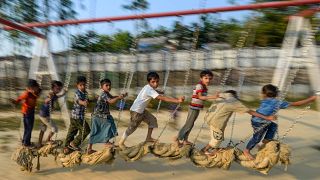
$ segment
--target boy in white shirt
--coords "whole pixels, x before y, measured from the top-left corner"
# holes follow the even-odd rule
[[[161,95],[159,93],[156,89],[158,87],[159,83],[159,75],[155,72],[150,72],[147,74],[147,78],[148,84],[144,86],[138,95],[130,109],[130,114],[131,116],[129,125],[119,142],[119,146],[121,147],[125,147],[124,143],[128,136],[132,134],[137,128],[140,124],[143,121],[148,124],[148,131],[147,136],[145,141],[148,142],[155,142],[155,139],[152,138],[152,133],[153,129],[158,127],[157,120],[155,116],[154,116],[149,112],[145,109],[150,101],[152,100],[150,99],[155,99],[163,101],[176,103],[180,103],[184,101],[184,97],[176,98],[172,98]]]

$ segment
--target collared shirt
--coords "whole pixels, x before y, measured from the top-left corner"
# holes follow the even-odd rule
[[[139,93],[133,104],[130,109],[132,111],[142,114],[150,101],[153,99],[157,98],[158,95],[159,97],[159,93],[148,84],[149,85],[145,85]]]
[[[96,105],[94,109],[94,111],[92,115],[97,116],[103,118],[107,118],[110,114],[108,99],[109,101],[112,97],[112,95],[108,92],[103,91],[99,97],[97,101]]]
[[[33,94],[32,93],[28,91],[24,91],[16,100],[16,102],[19,102],[23,100],[25,101],[22,104],[21,111],[23,114],[27,114],[28,113],[34,111],[36,104],[37,99],[38,97]]]
[[[83,92],[78,89],[75,93],[74,99],[74,103],[71,113],[71,117],[74,119],[78,119],[83,120],[85,116],[85,106],[79,104],[79,100],[84,101],[88,99],[87,96],[87,92]]]
[[[50,115],[50,107],[51,105],[51,109],[53,107],[54,103],[58,98],[58,97],[55,93],[51,98],[51,100],[47,103],[45,103],[41,105],[39,115],[43,117],[49,117]]]
[[[267,116],[273,115],[279,109],[285,109],[289,107],[290,105],[290,103],[286,101],[281,101],[275,98],[267,98],[263,100],[262,99],[260,106],[256,111],[256,112],[261,114]],[[253,116],[251,120],[253,122],[266,122],[268,121],[261,118]]]
[[[208,90],[206,86],[200,81],[195,87],[193,90],[192,98],[190,104],[190,108],[194,109],[198,109],[198,110],[203,108],[204,106],[204,101],[200,99],[199,100],[199,95],[197,94],[201,93],[203,97],[204,96],[207,96],[207,92]]]

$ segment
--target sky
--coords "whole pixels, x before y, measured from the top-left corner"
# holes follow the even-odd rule
[[[130,0],[82,0],[82,4],[86,7],[82,10],[80,3],[75,3],[75,8],[78,13],[77,19],[84,19],[98,17],[107,17],[128,15],[132,15],[133,13],[129,11],[122,8],[122,5],[130,3]],[[167,12],[174,11],[184,10],[199,9],[200,7],[209,8],[215,7],[232,6],[227,0],[149,0],[150,7],[145,13]],[[126,30],[135,33],[136,31],[134,27],[134,21],[118,21],[120,22],[107,23],[109,22],[90,24],[85,24],[77,26],[71,27],[69,31],[73,34],[77,34],[89,30],[94,30],[98,32],[98,33],[109,34],[115,33],[118,30]],[[200,19],[198,15],[191,16],[185,16],[181,18],[175,17],[158,18],[152,19],[146,19],[153,29],[159,26],[171,27],[175,20],[179,20],[185,24],[189,24],[192,22],[196,22]],[[217,13],[213,16],[223,19],[228,19],[233,18],[241,20],[250,14],[250,11],[240,11],[236,12]],[[51,38],[51,50],[55,52],[63,50],[68,47],[68,43],[63,43],[61,39],[54,35]],[[250,0],[238,0],[237,3],[241,5],[250,3]]]
[[[122,5],[130,3],[130,0],[78,0],[74,5],[75,10],[78,12],[77,19],[83,19],[99,17],[107,17],[128,15],[132,15],[133,13],[122,8]],[[172,11],[187,10],[203,8],[208,8],[230,6],[232,5],[226,0],[148,0],[150,5],[148,10],[144,13],[168,12]],[[134,27],[134,21],[122,21],[111,23],[105,22],[103,23],[87,24],[69,27],[68,31],[72,34],[77,34],[85,32],[88,30],[94,30],[102,34],[110,34],[114,33],[118,30],[126,30],[135,33],[136,31]],[[191,15],[193,16],[159,18],[151,19],[146,19],[153,29],[159,26],[171,27],[174,21],[178,20],[184,24],[188,24],[199,21],[199,15]],[[54,34],[50,36],[50,50],[53,52],[63,51],[69,47],[68,38],[62,37]],[[236,12],[217,13],[213,15],[217,18],[226,19],[234,18],[235,19],[241,20],[247,17],[250,13],[250,11],[238,11]],[[11,44],[7,42],[6,43],[2,42],[3,46],[0,49],[0,55],[7,55],[12,54],[10,49]],[[236,1],[239,5],[248,4],[253,0],[238,0]],[[85,9],[81,8],[80,2],[84,5]],[[30,51],[34,53],[34,50]],[[35,39],[33,45],[36,41]]]

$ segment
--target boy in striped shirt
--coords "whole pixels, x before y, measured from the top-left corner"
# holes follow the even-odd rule
[[[194,87],[191,101],[189,107],[188,115],[186,121],[184,125],[180,130],[177,137],[176,136],[175,140],[179,145],[182,140],[182,144],[187,145],[192,144],[192,143],[188,141],[188,137],[200,112],[204,105],[204,100],[214,99],[218,98],[218,93],[212,96],[208,96],[207,93],[208,89],[207,88],[213,78],[213,73],[209,70],[205,70],[200,73],[200,82]]]

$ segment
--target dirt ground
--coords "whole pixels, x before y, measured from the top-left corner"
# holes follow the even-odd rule
[[[60,164],[55,162],[52,157],[42,158],[41,166],[41,170],[30,173],[20,171],[18,165],[10,159],[12,153],[17,147],[19,143],[19,131],[17,129],[5,129],[0,131],[0,159],[1,163],[0,168],[0,179],[71,179],[75,178],[80,179],[100,179],[104,178],[121,179],[178,179],[193,180],[197,178],[206,179],[220,178],[229,179],[233,179],[237,178],[244,179],[265,179],[269,178],[284,179],[320,179],[320,132],[319,113],[315,111],[308,111],[299,121],[299,122],[288,135],[284,142],[289,144],[292,148],[292,164],[289,166],[288,171],[284,171],[284,167],[279,165],[275,166],[268,175],[263,175],[258,172],[242,167],[235,162],[232,165],[229,171],[218,169],[208,169],[196,167],[189,160],[185,158],[173,161],[157,158],[152,155],[148,155],[141,160],[136,162],[126,162],[118,156],[113,165],[102,165],[90,166],[82,165],[73,169],[63,168]],[[236,121],[234,128],[234,142],[238,141],[252,132],[250,124],[250,116],[246,114],[237,114]],[[301,110],[282,110],[279,115],[279,128],[280,136],[288,129]],[[128,145],[133,145],[144,140],[147,131],[146,126],[141,126],[128,140]],[[159,128],[155,130],[154,137],[156,138],[162,129],[169,116],[169,112],[165,111],[161,111],[158,115]],[[176,128],[168,127],[160,138],[161,142],[171,142],[173,138],[177,133]],[[202,124],[205,111],[202,111],[190,136],[191,142],[198,132]],[[200,148],[209,140],[208,128],[205,126],[201,133],[197,146]],[[177,128],[181,128],[188,112],[180,112],[180,117],[177,122]],[[15,118],[14,113],[6,112],[0,112],[0,118]],[[61,128],[57,139],[65,139],[66,129]],[[129,122],[129,113],[125,111],[122,115],[121,121]],[[225,134],[226,141],[228,141],[230,136],[231,123],[230,121]],[[124,132],[126,123],[122,123],[118,130],[120,135]],[[38,130],[34,130],[32,137],[32,142],[37,140]],[[117,112],[111,112],[117,118]],[[94,148],[99,149],[103,146],[99,145]],[[244,144],[239,147],[244,149]]]

